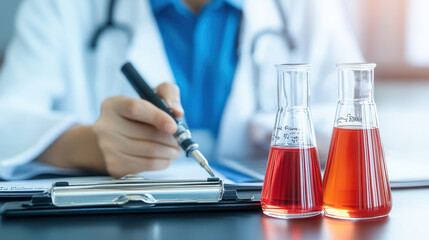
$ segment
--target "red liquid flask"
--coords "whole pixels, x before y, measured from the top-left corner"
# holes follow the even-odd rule
[[[261,204],[264,214],[274,217],[287,219],[309,217],[321,214],[322,210],[322,182],[314,132],[309,105],[309,77],[310,65],[304,64],[288,64],[284,65],[277,65],[278,75],[278,109],[276,117],[276,122],[273,133],[270,151],[261,199]]]
[[[376,64],[339,64],[340,91],[335,123],[323,183],[323,207],[326,216],[335,218],[356,220],[378,218],[387,216],[392,206],[390,189],[382,144],[378,127],[378,120],[373,95],[373,70]]]

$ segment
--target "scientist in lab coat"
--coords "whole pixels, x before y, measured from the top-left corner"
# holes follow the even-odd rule
[[[233,157],[245,157],[253,153],[254,146],[268,143],[266,136],[271,134],[276,108],[276,73],[273,64],[304,62],[312,63],[311,103],[317,136],[327,135],[329,140],[333,116],[317,110],[326,105],[335,108],[337,92],[336,62],[360,62],[362,58],[337,0],[218,0],[208,1],[186,0],[182,1],[162,0],[115,0],[112,20],[115,25],[104,30],[97,39],[95,48],[90,46],[96,30],[106,24],[109,5],[109,0],[76,0],[72,1],[50,0],[29,0],[23,2],[17,16],[15,34],[8,48],[0,76],[0,177],[4,179],[28,178],[36,174],[52,171],[69,173],[76,169],[107,173],[117,177],[132,173],[166,168],[170,162],[179,156],[180,150],[171,135],[177,128],[169,116],[140,98],[118,70],[125,61],[131,61],[141,73],[173,109],[177,116],[184,115],[192,131],[205,130],[214,140],[213,149],[216,156]]]

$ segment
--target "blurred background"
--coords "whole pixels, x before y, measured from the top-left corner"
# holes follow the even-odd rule
[[[398,176],[406,172],[414,176],[426,176],[429,180],[429,163],[428,159],[429,153],[429,110],[429,16],[427,12],[429,8],[429,0],[341,0],[347,17],[359,43],[366,61],[378,63],[375,73],[376,79],[375,91],[380,123],[380,127],[388,161],[390,174]],[[3,53],[13,33],[13,22],[15,14],[21,0],[0,0],[0,67]],[[404,165],[410,168],[404,170]],[[422,164],[427,166],[422,168]]]
[[[427,25],[429,22],[429,15],[426,13],[429,8],[429,1],[425,0],[398,0],[394,1],[384,0],[343,0],[352,27],[360,44],[362,50],[367,61],[377,63],[377,77],[385,79],[394,80],[428,79],[429,75],[429,32]]]
[[[360,44],[362,50],[367,61],[377,63],[377,72],[376,76],[379,78],[393,80],[419,80],[429,79],[429,28],[427,27],[429,23],[429,14],[426,13],[429,8],[429,1],[425,0],[342,0],[350,25],[353,29]],[[17,8],[22,0],[0,0],[0,60],[5,48],[13,33],[13,22]]]

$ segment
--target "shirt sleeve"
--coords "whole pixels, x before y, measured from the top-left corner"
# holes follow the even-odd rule
[[[61,26],[61,19],[56,1],[45,1],[29,0],[23,2],[18,12],[17,16],[14,36],[7,50],[5,61],[0,73],[0,178],[7,179],[15,179],[20,177],[15,174],[20,168],[29,163],[39,155],[56,139],[77,122],[72,115],[54,109],[56,102],[66,90],[65,79],[62,75],[63,60],[62,56],[63,50],[62,40],[64,37]],[[27,177],[32,177],[29,168],[25,174],[21,175]]]

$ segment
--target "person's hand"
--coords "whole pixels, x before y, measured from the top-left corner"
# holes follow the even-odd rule
[[[97,137],[99,146],[103,154],[107,172],[114,177],[119,177],[143,171],[164,169],[168,167],[171,160],[178,158],[180,153],[180,149],[176,141],[171,135],[176,132],[177,126],[174,120],[166,113],[159,109],[149,102],[144,100],[118,96],[106,99],[102,104],[100,117],[93,126],[93,130]],[[178,118],[183,115],[183,110],[180,103],[179,90],[176,85],[168,83],[163,83],[156,88],[156,92],[162,97],[173,111]]]

